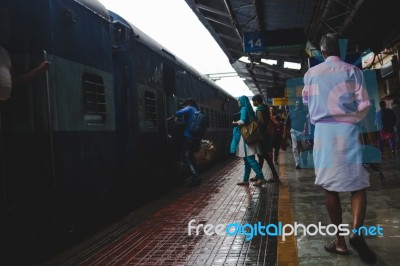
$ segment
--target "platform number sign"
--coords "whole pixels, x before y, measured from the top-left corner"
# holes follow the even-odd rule
[[[287,29],[282,29],[259,32],[250,32],[244,33],[243,38],[244,45],[243,45],[245,53],[254,52],[259,52],[275,50],[290,49],[296,49],[303,50],[306,46],[307,40],[303,29],[299,28],[291,28]]]
[[[244,48],[244,52],[256,52],[265,51],[265,35],[261,32],[245,32],[243,36]]]

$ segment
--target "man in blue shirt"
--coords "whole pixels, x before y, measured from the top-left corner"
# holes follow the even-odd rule
[[[197,164],[196,160],[194,156],[194,152],[198,149],[201,140],[193,137],[189,130],[189,126],[194,119],[194,115],[198,110],[197,106],[194,100],[188,97],[183,103],[184,107],[176,112],[176,116],[183,116],[185,124],[185,128],[183,133],[184,137],[182,145],[182,158],[185,164],[188,168],[191,174],[192,178],[192,185],[198,185],[201,183],[201,179],[199,176],[197,168]]]
[[[289,112],[288,116],[285,122],[284,139],[285,141],[288,136],[287,135],[290,129],[290,134],[292,142],[292,150],[296,166],[296,170],[301,168],[300,164],[301,142],[302,138],[306,135],[307,127],[307,115],[308,113],[303,104],[301,100],[296,100],[295,104],[295,108]]]

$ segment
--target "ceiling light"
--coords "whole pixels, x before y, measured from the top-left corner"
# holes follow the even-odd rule
[[[301,65],[300,63],[288,62],[285,61],[284,64],[284,68],[295,69],[299,70],[301,69]]]
[[[267,59],[262,58],[261,61],[263,63],[270,65],[277,65],[277,60]]]
[[[242,57],[238,59],[240,61],[246,63],[251,63],[251,62],[248,57],[244,56],[242,56]]]

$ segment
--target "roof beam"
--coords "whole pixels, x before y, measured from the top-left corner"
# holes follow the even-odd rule
[[[234,25],[230,25],[223,22],[207,16],[203,16],[209,21],[211,21],[224,26],[236,30],[236,27]]]
[[[221,11],[218,10],[214,8],[211,8],[211,7],[200,4],[197,4],[197,7],[202,10],[222,16],[229,18],[230,18],[230,15],[228,13]]]
[[[348,26],[351,22],[354,17],[357,13],[360,7],[364,1],[365,0],[358,0],[354,6],[354,7],[349,16],[346,17],[339,31],[339,34],[341,34],[346,30]]]
[[[222,38],[235,42],[240,43],[241,45],[241,41],[236,38],[220,33],[217,34]]]
[[[233,12],[231,7],[227,1],[228,0],[222,0],[225,6],[229,13],[229,15],[233,24],[235,25],[235,31],[238,38],[239,39],[242,41],[242,36],[237,26],[238,24],[236,20],[235,19],[235,13]]]
[[[276,73],[281,74],[290,78],[299,77],[301,76],[300,73],[296,74],[292,71],[288,71],[287,69],[279,68],[280,67],[275,67],[264,64],[259,64],[258,63],[257,68],[263,68],[268,71],[271,71]]]

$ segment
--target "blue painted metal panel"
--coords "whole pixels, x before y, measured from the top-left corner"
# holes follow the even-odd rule
[[[263,32],[245,32],[243,36],[243,42],[244,52],[260,52],[265,51],[265,36]]]
[[[294,28],[296,29],[284,29],[276,30],[261,32],[247,32],[243,34],[244,52],[261,52],[270,50],[281,49],[304,48],[306,44],[306,38],[303,30]]]
[[[111,35],[109,18],[104,18],[104,12],[100,15],[77,1],[64,0],[42,1],[7,0],[2,5],[9,20],[8,30],[10,35],[5,45],[9,52],[15,54],[19,54],[30,53],[36,56],[42,56],[44,50],[51,54],[70,60],[79,62],[106,71],[111,72],[112,67],[111,63]]]

